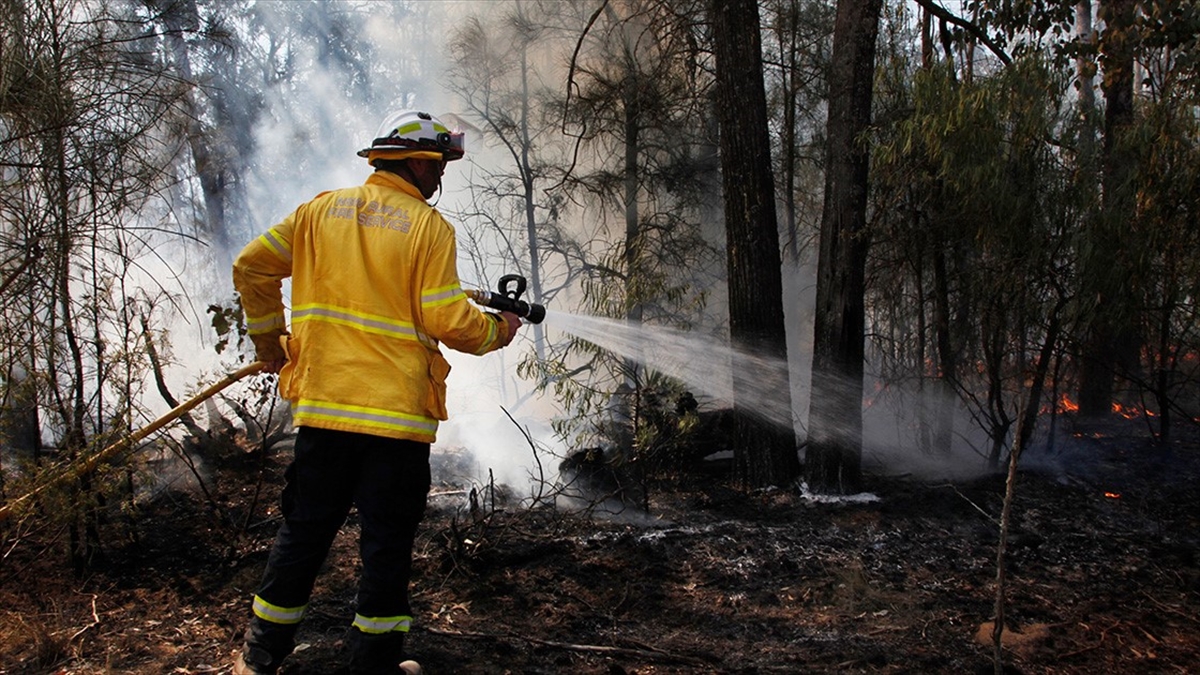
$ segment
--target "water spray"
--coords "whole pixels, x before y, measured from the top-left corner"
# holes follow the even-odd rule
[[[523,276],[512,274],[503,276],[499,279],[497,292],[472,289],[464,290],[469,298],[478,304],[500,311],[510,312],[534,324],[539,324],[545,319],[546,311],[545,306],[534,303],[528,303],[520,299],[526,288],[526,280]],[[510,284],[516,286],[510,289]]]

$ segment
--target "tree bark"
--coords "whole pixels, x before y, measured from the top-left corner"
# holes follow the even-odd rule
[[[716,96],[725,209],[731,342],[738,348],[780,366],[768,376],[780,379],[771,394],[786,399],[785,409],[791,409],[787,372],[786,335],[783,311],[781,259],[770,153],[758,7],[754,0],[712,0],[711,12],[716,70]],[[762,402],[754,400],[754,392],[763,392],[762,371],[734,362],[733,385],[735,405],[742,427],[742,443],[735,450],[735,478],[746,487],[781,486],[798,476],[799,466],[793,426],[767,422],[761,416]]]
[[[1085,262],[1083,298],[1095,299],[1095,307],[1083,348],[1080,377],[1079,412],[1082,417],[1101,418],[1111,413],[1114,396],[1114,380],[1120,365],[1126,363],[1136,351],[1135,332],[1125,308],[1131,304],[1132,291],[1130,275],[1121,259],[1121,228],[1126,227],[1132,210],[1130,190],[1130,163],[1122,146],[1122,137],[1133,121],[1134,49],[1132,32],[1136,3],[1132,0],[1105,0],[1100,5],[1100,16],[1106,23],[1099,50],[1103,77],[1101,88],[1105,99],[1101,156],[1102,169],[1103,211],[1094,221],[1090,235],[1091,255]]]
[[[839,0],[835,22],[827,129],[826,175],[818,273],[811,403],[806,475],[811,490],[827,493],[849,493],[861,490],[864,300],[867,242],[865,233],[869,160],[867,149],[859,137],[870,123],[875,55],[881,0]]]

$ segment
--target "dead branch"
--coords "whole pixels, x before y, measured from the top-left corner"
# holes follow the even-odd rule
[[[6,279],[0,283],[0,295],[3,295],[8,289],[34,261],[41,257],[43,250],[40,245],[34,243],[26,252],[24,259],[12,272],[8,274]]]
[[[72,634],[68,640],[68,642],[72,642],[92,628],[100,624],[100,619],[97,610],[97,601],[98,595],[93,592],[91,601],[92,613],[92,622]]]
[[[1143,596],[1161,610],[1195,623],[1198,617],[1193,613],[1187,612],[1176,606],[1168,605],[1150,595],[1148,592],[1143,591]]]
[[[536,645],[578,652],[630,657],[700,666],[709,666],[717,660],[711,656],[699,657],[668,652],[643,644],[639,649],[596,645],[560,642],[527,637],[514,634],[494,634],[486,633],[445,631],[429,627],[424,627],[419,629],[432,634],[445,637],[471,639],[487,639],[499,641],[516,640]]]
[[[956,485],[951,483],[941,486],[944,487],[949,487],[955,491],[960,497],[981,514],[990,522],[999,526],[999,520],[982,507],[961,492]]]
[[[530,508],[534,508],[540,504],[545,496],[543,492],[546,484],[545,473],[535,442],[527,428],[521,426],[509,412],[509,411],[501,405],[501,409],[508,418],[518,429],[522,434],[531,448],[534,459],[537,466],[538,474],[536,482],[538,486],[538,493],[533,496]]]
[[[984,30],[974,23],[953,14],[932,0],[916,0],[918,4],[933,15],[947,22],[958,26],[966,30],[988,48],[1006,66],[1012,66],[1012,59],[997,43],[988,36]]]
[[[166,383],[160,359],[152,335],[146,315],[142,314],[140,318],[143,338],[147,354],[152,370],[156,387],[166,403],[173,408],[179,407],[179,402],[170,391]],[[179,414],[179,419],[191,434],[200,438],[205,437],[205,433],[187,412]]]

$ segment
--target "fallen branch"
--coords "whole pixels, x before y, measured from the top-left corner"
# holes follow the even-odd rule
[[[67,642],[72,642],[89,630],[100,624],[100,619],[97,610],[97,594],[93,593],[91,598],[92,618],[92,622],[80,629],[70,636]]]
[[[1168,605],[1150,595],[1147,591],[1143,591],[1142,595],[1159,609],[1170,613],[1176,616],[1194,623],[1198,619],[1194,613],[1190,613],[1183,610],[1179,606]]]
[[[955,491],[960,497],[981,514],[990,522],[998,526],[1000,524],[998,519],[986,510],[964,494],[959,489],[956,485],[950,483],[938,487],[948,487]]]
[[[640,649],[584,644],[560,642],[527,637],[513,634],[497,634],[459,631],[445,631],[428,627],[415,629],[435,635],[453,638],[503,640],[516,640],[537,645],[570,651],[656,660],[700,666],[709,666],[717,660],[711,657],[704,658],[671,653],[648,646]]]
[[[467,495],[469,491],[465,489],[452,489],[454,490],[431,491],[428,495],[429,498],[452,496],[463,496]]]

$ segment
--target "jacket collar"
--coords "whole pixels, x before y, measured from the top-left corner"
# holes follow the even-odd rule
[[[365,184],[384,186],[399,190],[421,201],[425,201],[418,188],[400,176],[392,172],[377,170],[368,176]]]

